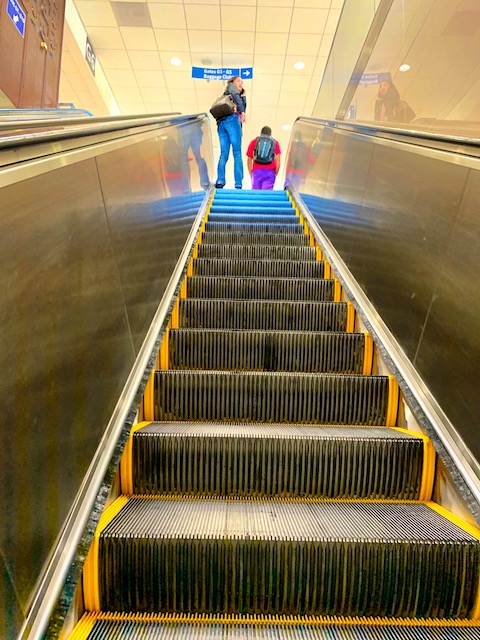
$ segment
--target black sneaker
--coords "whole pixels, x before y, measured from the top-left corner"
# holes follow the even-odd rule
[[[215,184],[215,188],[219,189],[223,189],[224,188],[224,184],[222,184],[218,182]]]
[[[235,186],[235,189],[242,189],[242,186]]]

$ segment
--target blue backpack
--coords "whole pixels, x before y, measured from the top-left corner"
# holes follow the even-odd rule
[[[275,140],[270,136],[262,134],[258,137],[255,146],[253,154],[253,159],[256,163],[261,164],[269,164],[273,162],[275,155]]]

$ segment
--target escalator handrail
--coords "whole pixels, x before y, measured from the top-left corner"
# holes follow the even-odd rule
[[[185,115],[172,113],[143,116],[124,116],[84,118],[64,118],[55,120],[50,119],[31,121],[8,122],[0,123],[0,149],[31,144],[37,144],[67,138],[74,138],[155,125],[175,125],[203,118],[208,118],[207,114],[201,113]],[[11,135],[4,135],[4,132],[11,132]],[[29,129],[29,133],[24,133],[25,129]]]
[[[178,291],[210,200],[213,186],[206,194],[197,214],[143,343],[84,479],[36,588],[26,619],[18,636],[19,640],[40,640],[44,635],[70,569],[74,562],[77,550],[92,514],[102,510],[106,495],[102,490],[105,477],[123,431],[137,406],[136,402],[138,391],[143,388],[154,365],[160,342],[172,309],[172,302]]]
[[[418,139],[423,139],[427,142],[437,143],[460,146],[477,147],[480,151],[480,138],[473,138],[449,134],[443,134],[435,133],[413,129],[405,129],[380,125],[376,122],[371,124],[347,120],[347,121],[324,119],[319,119],[307,117],[300,117],[295,120],[295,125],[298,121],[347,131],[351,132],[371,135],[388,134],[389,138],[393,136],[398,136],[405,139],[409,139],[418,143]]]
[[[447,453],[458,470],[474,501],[467,501],[474,515],[480,525],[480,465],[438,403],[371,302],[350,271],[347,266],[298,193],[293,187],[289,185],[289,190],[320,247],[335,271],[348,297],[352,302],[374,340],[385,349],[393,366],[399,374],[398,381],[403,391],[413,396],[427,420],[435,431]]]

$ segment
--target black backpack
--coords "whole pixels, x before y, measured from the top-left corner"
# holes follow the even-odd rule
[[[253,153],[253,159],[256,163],[261,164],[269,164],[274,161],[275,153],[275,140],[271,136],[265,135],[260,135],[257,140],[255,146]]]

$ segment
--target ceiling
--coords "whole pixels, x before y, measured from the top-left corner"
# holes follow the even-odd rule
[[[344,0],[214,0],[171,0],[167,2],[144,1],[75,0],[75,5],[122,114],[155,113],[173,111],[188,113],[207,112],[216,97],[222,93],[225,82],[191,79],[191,67],[253,67],[253,79],[244,82],[248,104],[244,136],[249,139],[258,134],[262,126],[269,125],[285,151],[290,133],[281,127],[292,124],[297,116],[311,115],[340,15]],[[69,53],[67,40],[63,56],[60,101],[74,103],[77,108],[85,108],[100,116],[95,101],[89,96],[74,59]],[[179,57],[183,63],[177,67],[171,64],[172,57]],[[301,60],[306,66],[298,71],[293,65]]]

